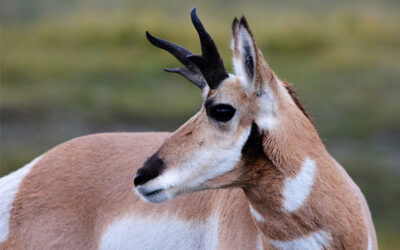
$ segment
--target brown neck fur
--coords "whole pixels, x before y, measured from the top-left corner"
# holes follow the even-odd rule
[[[291,95],[296,105],[278,98],[278,124],[276,128],[263,134],[252,133],[242,152],[245,169],[243,174],[246,185],[242,185],[245,194],[253,208],[265,218],[265,223],[256,222],[257,226],[267,238],[275,240],[292,240],[303,237],[319,230],[325,230],[332,235],[332,245],[334,249],[357,247],[366,247],[367,229],[361,210],[360,203],[353,189],[345,179],[332,158],[326,150],[307,114],[292,92]],[[289,213],[284,211],[282,206],[284,198],[282,192],[285,180],[289,178],[294,178],[300,172],[302,164],[307,157],[315,161],[317,168],[314,183],[310,194],[305,204],[297,211]],[[351,232],[358,230],[357,236],[351,235]],[[252,131],[259,131],[253,125]]]
[[[295,105],[287,100],[280,91],[276,77],[273,77],[273,87],[277,97],[277,116],[278,124],[275,129],[266,132],[263,137],[263,147],[265,153],[280,170],[289,176],[295,176],[297,173],[299,168],[306,157],[317,158],[321,155],[328,155],[328,154],[314,127],[308,114],[295,96],[295,93],[288,84],[284,84]]]
[[[292,84],[285,82],[283,82],[284,86],[291,97],[295,103],[296,105],[308,119],[312,122],[312,119],[308,112],[304,107],[300,101],[297,97],[297,95],[296,91],[292,88]]]

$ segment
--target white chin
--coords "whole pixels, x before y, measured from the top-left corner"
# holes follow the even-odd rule
[[[160,203],[169,200],[173,198],[173,195],[168,193],[166,190],[161,190],[154,193],[147,194],[143,194],[143,192],[141,192],[140,187],[139,188],[135,188],[135,191],[144,201],[152,203]]]

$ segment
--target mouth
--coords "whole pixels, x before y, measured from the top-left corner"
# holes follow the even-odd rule
[[[158,189],[147,193],[141,194],[144,196],[150,196],[155,195],[165,190],[163,189]]]
[[[142,186],[139,186],[135,188],[135,192],[144,200],[148,202],[154,203],[158,203],[163,202],[170,199],[170,198],[166,190],[165,189],[161,189],[151,190],[153,191],[146,190],[146,188]]]

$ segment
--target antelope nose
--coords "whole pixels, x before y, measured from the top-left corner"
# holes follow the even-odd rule
[[[145,183],[146,181],[144,177],[146,177],[143,174],[139,173],[137,173],[134,179],[134,185],[137,186]]]
[[[159,176],[166,167],[163,160],[159,157],[157,153],[148,158],[147,160],[143,165],[142,167],[138,169],[137,173],[134,179],[134,183],[136,187],[137,186],[142,185],[155,178]]]

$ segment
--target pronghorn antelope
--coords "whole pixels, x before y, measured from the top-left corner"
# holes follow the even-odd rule
[[[255,41],[244,17],[239,21],[234,19],[232,29],[232,46],[235,75],[228,74],[215,44],[192,9],[191,18],[201,40],[202,55],[196,55],[180,46],[155,37],[147,33],[147,38],[152,44],[169,52],[187,67],[166,70],[182,75],[201,89],[203,94],[203,104],[199,112],[173,133],[119,133],[99,134],[78,138],[58,146],[39,157],[23,168],[0,179],[0,249],[278,249],[377,249],[376,235],[367,204],[360,190],[343,169],[327,152],[306,112],[302,107],[289,85],[279,80],[265,60]]]

